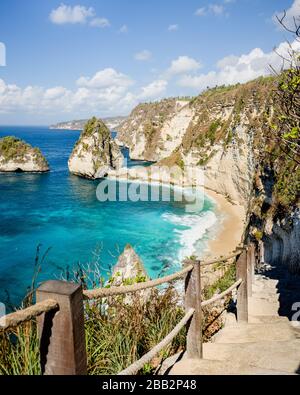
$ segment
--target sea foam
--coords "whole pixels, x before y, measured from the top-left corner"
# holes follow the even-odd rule
[[[198,257],[201,252],[197,247],[197,245],[204,237],[207,233],[217,222],[217,218],[216,214],[212,211],[207,211],[200,214],[179,216],[179,215],[168,213],[163,214],[163,219],[179,227],[186,228],[184,229],[175,229],[174,232],[178,234],[181,247],[178,253],[178,258],[181,263],[185,258],[186,258],[194,255]]]

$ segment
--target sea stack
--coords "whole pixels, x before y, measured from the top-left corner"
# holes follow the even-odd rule
[[[112,286],[119,286],[129,281],[137,282],[140,280],[148,281],[149,279],[146,270],[142,261],[133,248],[130,244],[127,244],[123,252],[119,257],[117,262],[113,269],[112,280]]]
[[[41,152],[39,148],[33,147],[22,140],[18,138],[12,136],[8,136],[0,139],[0,172],[28,172],[43,173],[49,171],[49,166],[47,161]]]
[[[118,261],[114,267],[113,270],[112,276],[109,283],[110,287],[125,286],[131,285],[143,282],[146,282],[150,280],[143,263],[141,259],[130,244],[127,244],[122,254],[119,256]],[[151,289],[148,289],[139,291],[139,300],[144,303],[148,302],[151,295]],[[135,302],[135,297],[131,294],[127,294],[124,298],[123,303],[131,305]]]
[[[82,133],[73,150],[68,163],[70,172],[75,175],[91,179],[100,179],[106,176],[110,170],[119,170],[123,165],[124,159],[119,147],[112,138],[109,130],[102,120],[95,117],[88,121]]]

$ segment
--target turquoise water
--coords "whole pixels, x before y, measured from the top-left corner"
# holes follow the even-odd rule
[[[160,202],[110,202],[100,203],[96,197],[96,190],[99,182],[82,179],[68,174],[67,161],[80,132],[72,131],[51,130],[41,127],[0,127],[0,137],[7,135],[14,135],[41,149],[51,166],[51,172],[47,174],[0,174],[0,302],[5,300],[7,290],[13,303],[18,303],[23,296],[27,286],[31,283],[34,267],[34,261],[37,245],[42,244],[42,252],[51,249],[42,267],[39,281],[58,278],[66,267],[74,267],[77,263],[93,265],[100,250],[100,259],[103,276],[107,273],[107,267],[116,263],[117,257],[127,243],[131,243],[142,258],[150,276],[154,278],[162,274],[162,269],[166,273],[178,270],[181,260],[187,255],[191,255],[196,250],[201,253],[216,221],[212,202],[206,199],[202,213],[186,214],[184,203]],[[129,167],[137,164],[129,162]]]

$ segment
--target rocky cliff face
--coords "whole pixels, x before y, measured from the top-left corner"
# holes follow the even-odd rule
[[[0,172],[49,172],[49,166],[46,160],[38,148],[34,148],[28,144],[21,140],[15,137],[8,136],[0,139]]]
[[[68,163],[70,172],[76,175],[92,179],[99,179],[105,177],[111,169],[118,169],[122,167],[124,158],[118,146],[113,140],[107,127],[100,119],[92,118],[86,125],[84,130],[75,146]]]
[[[121,144],[127,146],[130,150],[130,157],[134,160],[140,160],[157,161],[171,154],[179,145],[192,117],[192,110],[187,106],[188,101],[173,99],[165,99],[160,102],[144,104],[141,104],[135,108],[128,119],[119,126],[117,140]]]
[[[119,286],[127,282],[136,282],[140,280],[146,281],[150,279],[148,277],[142,261],[133,248],[129,243],[125,248],[123,252],[120,256],[117,263],[114,267],[112,276],[113,280],[113,286]]]
[[[286,266],[291,272],[300,274],[300,207],[298,207],[289,215],[281,219],[272,219],[271,217],[265,222],[264,235],[262,242],[262,257],[264,262],[272,264],[279,263]]]
[[[227,87],[222,87],[209,90],[189,102],[172,99],[153,104],[145,104],[137,107],[126,122],[122,124],[118,136],[119,141],[130,148],[130,156],[134,159],[157,161],[159,166],[178,166],[187,173],[188,167],[194,167],[204,170],[204,183],[206,187],[227,196],[232,200],[247,207],[253,183],[257,158],[257,152],[262,138],[264,126],[272,115],[272,102],[271,93],[274,82],[272,78],[262,78],[246,84]]]
[[[120,256],[117,263],[114,267],[112,277],[110,282],[110,286],[126,286],[148,281],[150,280],[147,274],[146,270],[142,261],[133,248],[129,243],[125,248],[123,252]],[[145,302],[148,301],[151,294],[151,289],[146,290],[138,291],[139,299]],[[123,302],[127,304],[134,304],[136,295],[132,294],[125,294]]]
[[[250,236],[256,241],[260,248],[261,261],[268,264],[280,264],[286,266],[291,272],[300,274],[300,205],[299,201],[288,207],[283,207],[275,187],[276,183],[276,178],[273,169],[268,168],[261,169],[257,172],[254,186],[255,192],[250,204],[250,211],[251,215],[250,222]],[[298,195],[300,194],[300,190],[298,190]]]

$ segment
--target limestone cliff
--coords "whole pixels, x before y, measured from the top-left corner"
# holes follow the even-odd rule
[[[85,128],[75,146],[68,163],[70,172],[76,175],[92,179],[99,179],[105,177],[111,169],[118,169],[122,167],[123,163],[123,156],[119,148],[111,137],[110,132],[106,125],[99,119],[93,118],[86,124]]]
[[[190,102],[186,100],[174,99],[165,99],[160,102],[139,104],[133,111],[128,119],[119,126],[117,140],[121,144],[127,146],[130,150],[130,158],[136,160],[141,160],[156,161],[171,154],[179,145],[193,115],[192,110],[186,105]]]
[[[298,206],[291,214],[281,219],[274,219],[270,217],[266,222],[264,230],[264,236],[262,240],[262,255],[264,262],[272,264],[277,263],[287,266],[291,272],[300,274],[300,206]]]
[[[34,148],[25,142],[15,137],[9,136],[0,139],[0,172],[49,172],[49,167],[47,161],[38,148]]]
[[[275,173],[273,168],[267,168],[263,167],[257,171],[254,186],[254,194],[250,204],[250,222],[249,233],[251,238],[257,243],[260,248],[261,261],[271,265],[277,263],[285,266],[293,273],[300,273],[300,203],[299,201],[300,189],[298,185],[298,198],[296,194],[291,202],[284,204],[282,191],[278,191],[277,187],[280,177]]]
[[[117,263],[114,267],[112,277],[112,285],[117,286],[128,283],[133,282],[145,281],[149,280],[145,269],[142,261],[135,251],[132,246],[128,244],[125,248],[123,252],[118,259]]]
[[[173,99],[152,104],[144,104],[137,107],[126,122],[122,125],[118,135],[118,140],[130,148],[130,158],[157,161],[159,166],[165,165],[169,166],[178,165],[187,175],[187,169],[192,166],[204,170],[204,185],[209,188],[247,207],[253,183],[255,168],[262,139],[264,126],[272,115],[272,91],[274,83],[274,78],[261,78],[246,84],[211,89],[190,101],[181,101]]]
[[[129,243],[125,248],[123,252],[119,257],[117,264],[114,266],[113,271],[112,277],[110,281],[110,286],[126,286],[148,281],[149,279],[148,275],[141,259]],[[148,301],[151,294],[151,289],[138,291],[139,299],[145,302]],[[135,300],[136,294],[125,294],[123,302],[127,304],[132,304]]]

